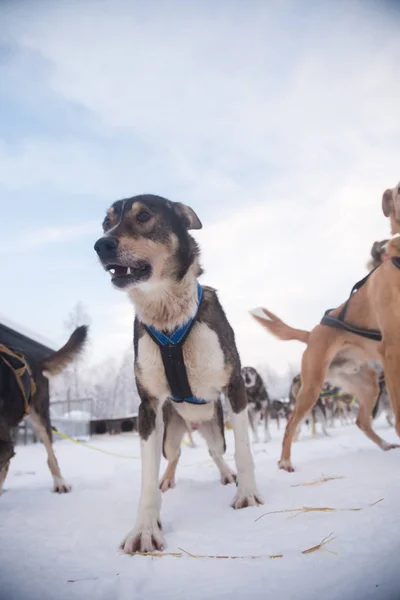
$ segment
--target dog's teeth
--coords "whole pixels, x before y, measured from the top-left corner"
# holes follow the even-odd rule
[[[108,271],[113,275],[115,275],[116,269],[114,268],[112,268]]]
[[[131,269],[129,266],[127,269],[127,275],[131,275]]]

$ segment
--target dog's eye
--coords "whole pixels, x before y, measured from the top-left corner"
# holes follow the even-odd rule
[[[103,228],[104,230],[108,229],[111,225],[111,219],[108,217],[106,217],[103,222]]]
[[[142,210],[137,214],[136,219],[138,222],[143,223],[147,222],[151,217],[151,215],[149,211],[145,210]]]

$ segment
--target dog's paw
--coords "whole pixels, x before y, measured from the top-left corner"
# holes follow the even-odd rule
[[[400,445],[398,444],[392,444],[387,442],[383,442],[382,446],[382,450],[387,451],[394,449],[400,448]]]
[[[131,530],[121,544],[120,548],[124,553],[129,554],[137,552],[145,553],[158,551],[162,552],[165,548],[165,541],[161,529],[161,523],[155,519],[150,521],[145,525],[140,525]]]
[[[286,471],[290,473],[294,472],[295,470],[290,460],[285,459],[281,459],[278,463],[278,468]]]
[[[72,490],[71,486],[62,478],[56,477],[54,479],[53,492],[59,494],[68,493]]]
[[[256,490],[252,492],[245,493],[238,491],[234,498],[234,499],[231,505],[233,509],[240,509],[248,507],[262,505],[264,502],[259,494]]]
[[[176,484],[175,483],[175,477],[171,477],[163,476],[159,484],[159,488],[163,493],[169,490],[174,488]]]
[[[237,479],[237,477],[235,473],[231,471],[221,473],[220,480],[222,485],[226,485],[234,483],[236,483]]]

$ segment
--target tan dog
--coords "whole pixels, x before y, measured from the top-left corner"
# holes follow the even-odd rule
[[[399,447],[384,440],[373,430],[371,415],[379,392],[378,373],[367,361],[377,361],[382,364],[395,417],[396,432],[400,435],[400,374],[398,367],[400,356],[400,308],[398,299],[400,291],[400,269],[391,260],[387,260],[364,280],[348,302],[329,312],[324,318],[326,324],[319,324],[310,332],[290,327],[268,310],[263,309],[265,318],[252,313],[253,317],[271,333],[282,340],[297,340],[307,344],[302,360],[302,384],[292,416],[286,428],[279,467],[290,472],[294,470],[291,461],[291,444],[298,424],[317,401],[323,383],[326,379],[358,397],[359,406],[356,424],[383,451]],[[386,252],[390,257],[400,257],[400,185],[383,194],[382,206],[385,216],[390,217],[392,232],[395,236],[387,243]],[[330,326],[326,321],[335,323],[340,320],[346,327]]]

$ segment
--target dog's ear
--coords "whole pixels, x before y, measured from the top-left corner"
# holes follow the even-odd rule
[[[382,199],[382,209],[385,217],[389,217],[391,214],[393,210],[393,196],[392,191],[391,189],[387,189],[384,193]]]
[[[182,203],[176,202],[172,205],[175,212],[184,222],[186,229],[189,230],[202,229],[202,224],[200,220],[196,214],[193,209]]]

